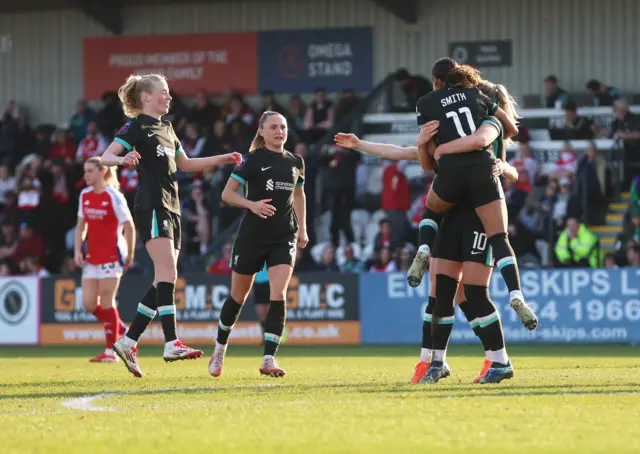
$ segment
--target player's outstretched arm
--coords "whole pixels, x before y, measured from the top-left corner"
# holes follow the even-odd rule
[[[396,160],[417,160],[417,147],[400,147],[395,145],[369,142],[359,139],[355,134],[337,133],[334,139],[336,145],[346,148],[358,150],[371,155],[377,156],[383,159]]]
[[[497,126],[492,123],[483,123],[472,135],[463,137],[436,147],[435,158],[438,159],[444,155],[465,152],[475,151],[484,149],[496,140],[500,134],[499,126]]]
[[[236,165],[242,161],[242,155],[236,152],[217,156],[201,158],[190,158],[182,151],[176,154],[176,165],[181,171],[189,173],[194,172],[199,172],[221,165],[231,164]]]

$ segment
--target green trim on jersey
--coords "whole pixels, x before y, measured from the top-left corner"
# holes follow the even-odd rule
[[[118,137],[117,136],[114,140],[114,142],[118,143],[125,147],[127,150],[131,151],[133,148],[129,143],[122,139]]]
[[[241,177],[233,173],[231,175],[232,179],[233,178],[237,181],[242,185],[244,186],[247,184],[246,180],[245,180]]]
[[[179,156],[179,155],[184,152],[183,151],[182,147],[179,147],[175,152],[175,157]]]
[[[159,237],[159,228],[155,208],[152,212],[152,220],[151,239],[153,239]]]

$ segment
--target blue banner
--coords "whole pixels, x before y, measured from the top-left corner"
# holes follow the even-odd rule
[[[329,29],[266,31],[258,33],[258,85],[260,91],[272,90],[278,93],[310,93],[320,86],[330,92],[351,88],[357,91],[370,91],[373,87],[373,33],[371,27]]]
[[[535,309],[539,319],[539,328],[531,332],[522,326],[515,312],[509,307],[508,292],[499,273],[493,273],[490,285],[490,295],[500,311],[506,343],[640,343],[640,268],[630,268],[619,270],[521,270],[523,292],[528,303]],[[362,273],[360,279],[360,304],[362,344],[420,344],[422,321],[429,294],[428,275],[420,287],[414,289],[406,285],[405,273]],[[456,307],[456,320],[451,339],[451,343],[474,343],[478,341],[460,310]]]

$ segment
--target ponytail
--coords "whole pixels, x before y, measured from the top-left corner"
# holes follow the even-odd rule
[[[265,142],[264,137],[259,132],[264,128],[264,124],[267,118],[274,115],[282,115],[277,112],[271,111],[265,111],[261,116],[259,120],[259,125],[253,140],[252,140],[249,151],[253,151],[259,148],[265,147]]]
[[[91,157],[86,162],[91,164],[95,166],[101,173],[105,171],[104,176],[105,181],[106,185],[111,187],[116,190],[120,191],[120,185],[115,167],[110,167],[103,165],[99,157]]]
[[[141,92],[152,93],[154,88],[154,83],[167,80],[162,74],[148,74],[144,75],[130,75],[127,79],[124,85],[121,86],[118,91],[118,96],[123,106],[123,111],[127,117],[134,118],[142,113],[142,101],[140,96]]]
[[[496,103],[506,114],[511,120],[517,123],[518,117],[516,108],[517,104],[513,97],[508,92],[505,86],[500,84],[494,84],[489,81],[481,79],[478,85],[478,87],[482,93],[488,97],[491,101]],[[513,139],[505,139],[505,146],[509,146],[513,143]]]

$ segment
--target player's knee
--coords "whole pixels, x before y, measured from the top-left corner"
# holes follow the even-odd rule
[[[98,296],[97,294],[95,295],[83,295],[83,305],[86,310],[91,313],[95,310],[98,304]]]
[[[284,288],[281,289],[277,288],[271,288],[270,291],[270,300],[273,301],[281,301],[286,300],[286,289]]]
[[[436,283],[437,287],[436,298],[437,302],[436,309],[437,312],[446,311],[450,308],[453,308],[455,296],[459,282],[455,279],[443,274],[436,274]]]
[[[155,268],[155,278],[154,282],[166,282],[175,283],[177,280],[177,272],[176,268],[174,264],[164,264],[160,266],[154,264]]]
[[[488,288],[487,286],[474,285],[468,284],[464,284],[464,290],[467,301],[474,303],[490,301],[489,297]]]

